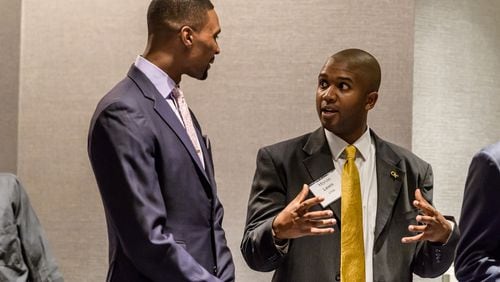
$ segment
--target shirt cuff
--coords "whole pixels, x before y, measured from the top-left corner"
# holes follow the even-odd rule
[[[452,221],[447,219],[447,220],[451,225],[452,229],[451,227],[451,231],[446,241],[443,245],[446,245],[449,241],[452,236],[456,226],[455,227],[456,223]]]
[[[279,239],[275,237],[275,233],[271,226],[273,240],[274,244],[277,250],[283,255],[288,253],[289,245],[289,240],[287,239]]]

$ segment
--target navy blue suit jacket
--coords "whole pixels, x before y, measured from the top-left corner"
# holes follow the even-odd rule
[[[500,281],[500,205],[499,201],[500,197],[500,142],[483,149],[475,155],[470,165],[465,187],[463,203],[459,225],[461,236],[457,249],[455,264],[456,277],[461,281]]]
[[[107,281],[234,281],[234,266],[222,227],[223,209],[217,196],[211,155],[203,138],[199,139],[206,164],[204,169],[184,128],[166,101],[154,86],[140,70],[132,66],[126,78],[117,84],[98,104],[90,126],[88,145],[88,152],[103,202],[108,229],[109,249],[109,268]],[[198,136],[202,136],[199,125],[193,117]]]

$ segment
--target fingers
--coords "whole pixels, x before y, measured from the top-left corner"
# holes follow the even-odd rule
[[[415,191],[415,200],[413,203],[414,206],[422,211],[423,214],[432,216],[436,214],[436,210],[435,209],[423,196],[419,188],[418,187]]]
[[[305,200],[307,196],[309,193],[309,188],[307,184],[304,184],[302,189],[301,191],[296,197],[293,201],[296,208],[295,209],[295,213],[300,217],[302,217],[311,207],[320,203],[325,199],[322,197],[315,197]]]
[[[336,220],[332,217],[333,215],[331,211],[317,211],[315,212],[310,212],[304,215],[305,216],[301,218],[302,221],[307,223],[310,224],[315,227],[328,226],[332,226],[336,224]]]
[[[330,234],[334,232],[334,228],[333,227],[336,223],[336,219],[321,219],[319,220],[306,220],[301,224],[302,234],[304,236],[319,235],[323,235]]]
[[[428,228],[428,226],[426,225],[409,225],[408,228],[409,231],[414,232],[425,232]]]
[[[320,211],[315,211],[309,212],[303,215],[303,219],[304,218],[308,220],[325,219],[334,217],[333,216],[333,212],[330,210],[324,210]]]
[[[308,211],[310,208],[322,202],[325,198],[321,197],[317,197],[307,198],[309,193],[309,187],[305,183],[299,193],[274,219],[272,225],[275,237],[281,239],[290,239],[305,236],[330,234],[334,231],[333,227],[336,223],[331,210]]]
[[[406,244],[411,243],[413,243],[424,240],[423,239],[424,233],[421,233],[414,236],[407,237],[403,237],[401,240],[401,242]]]
[[[451,226],[438,210],[433,207],[423,196],[420,189],[415,189],[415,200],[412,204],[420,210],[421,214],[416,216],[416,221],[421,224],[417,225],[408,225],[408,231],[419,233],[414,236],[404,237],[401,239],[402,243],[413,243],[426,240],[428,241],[445,243],[451,231],[450,225]]]
[[[336,220],[334,219],[321,219],[323,220],[318,220],[310,221],[313,226],[316,227],[320,228],[325,229],[325,227],[332,227],[336,224]]]
[[[417,222],[423,223],[426,224],[431,224],[438,223],[436,217],[432,216],[418,215],[416,218]]]
[[[301,203],[307,196],[309,192],[309,188],[307,184],[304,184],[301,191],[300,192],[295,198],[294,201]]]
[[[417,188],[415,191],[415,199],[419,201],[426,201],[422,194],[420,190],[420,188]]]
[[[331,234],[335,231],[334,230],[333,228],[311,228],[309,234],[307,235],[326,235]]]
[[[311,207],[320,203],[325,199],[322,197],[313,197],[302,202],[296,212],[301,215],[305,214]]]

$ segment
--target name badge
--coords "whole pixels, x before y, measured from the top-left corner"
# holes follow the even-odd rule
[[[335,201],[340,198],[341,194],[341,182],[340,175],[332,170],[318,179],[313,182],[309,185],[310,191],[316,196],[321,196],[325,199],[321,203],[322,207],[324,208]]]

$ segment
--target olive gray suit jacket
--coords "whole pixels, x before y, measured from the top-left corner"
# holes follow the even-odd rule
[[[241,247],[242,253],[247,263],[252,269],[260,271],[275,271],[272,281],[340,281],[340,230],[342,226],[339,199],[328,206],[334,213],[337,222],[336,231],[332,235],[306,237],[290,240],[288,252],[284,255],[277,249],[273,241],[271,225],[274,218],[299,192],[304,183],[308,184],[334,169],[332,158],[322,127],[312,133],[260,149],[257,158],[257,166],[249,199],[247,221]],[[373,254],[373,281],[412,281],[412,272],[424,277],[435,277],[445,272],[452,263],[455,247],[459,237],[456,228],[447,244],[441,245],[424,242],[413,244],[401,244],[401,237],[415,235],[408,231],[408,225],[416,223],[417,209],[412,205],[415,189],[419,186],[427,200],[432,201],[433,186],[431,166],[407,150],[383,140],[371,132],[376,148],[376,163],[378,195],[375,235]],[[319,205],[312,209],[322,209]]]
[[[0,281],[18,281],[41,282],[63,282],[64,280],[51,253],[39,220],[31,204],[27,194],[18,178],[14,175],[7,173],[0,173]]]

